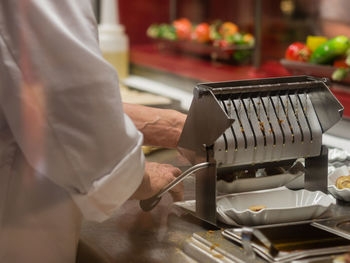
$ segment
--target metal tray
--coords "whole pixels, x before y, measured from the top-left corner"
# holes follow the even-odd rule
[[[320,220],[322,221],[312,223],[313,226],[320,228],[327,231],[343,237],[347,239],[350,239],[350,221],[349,216],[343,216],[341,217],[333,218],[325,220]]]
[[[306,224],[287,224],[275,226],[264,226],[253,228],[256,230],[273,245],[276,250],[274,254],[271,254],[270,250],[255,236],[251,236],[251,240],[242,239],[242,233],[247,230],[241,229],[227,229],[222,232],[223,236],[228,239],[243,245],[245,251],[251,249],[266,260],[270,262],[289,262],[293,260],[314,256],[327,255],[341,253],[349,251],[350,247],[350,240],[336,234],[314,226],[308,223]]]

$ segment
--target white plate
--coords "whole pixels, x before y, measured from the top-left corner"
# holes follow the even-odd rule
[[[335,148],[331,149],[329,149],[328,156],[328,161],[332,163],[337,161],[342,162],[350,158],[350,154],[346,150]]]
[[[217,216],[218,220],[228,225],[237,226],[260,225],[300,221],[323,217],[331,204],[335,203],[335,198],[318,191],[312,192],[305,190],[301,190],[295,191],[280,187],[281,188],[226,195],[217,198]],[[177,206],[188,211],[195,213],[195,200],[189,200],[185,201],[173,203]],[[253,212],[247,208],[253,205],[264,205],[268,207],[258,212]]]
[[[328,190],[335,198],[346,201],[350,202],[350,189],[348,188],[342,189],[338,189],[335,185],[335,183],[338,177],[342,176],[346,176],[350,174],[349,169],[347,166],[344,166],[337,168],[332,172],[328,175]]]
[[[217,210],[220,220],[228,224],[232,224],[232,221],[241,225],[252,225],[275,224],[279,223],[300,221],[313,219],[321,216],[327,211],[331,204],[336,202],[333,198],[319,191],[312,192],[307,190],[301,190],[295,191],[284,188],[278,188],[276,189],[228,195],[219,199],[217,202]],[[257,212],[253,211],[247,208],[257,205],[263,205],[267,207]]]

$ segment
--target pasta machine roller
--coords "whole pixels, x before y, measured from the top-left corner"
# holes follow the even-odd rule
[[[272,78],[199,84],[195,87],[192,103],[179,142],[178,147],[182,154],[194,165],[205,162],[210,164],[197,172],[196,177],[195,195],[196,203],[196,216],[209,223],[216,224],[216,182],[218,174],[252,168],[262,168],[272,166],[281,166],[292,163],[299,158],[305,158],[305,189],[327,191],[328,152],[326,147],[322,145],[322,134],[342,118],[343,107],[330,91],[327,85],[327,79],[316,78],[307,76],[296,76],[294,77]]]

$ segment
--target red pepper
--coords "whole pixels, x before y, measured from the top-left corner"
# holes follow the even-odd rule
[[[304,62],[308,61],[310,57],[312,52],[311,51],[306,45],[300,42],[297,42],[290,44],[286,51],[285,56],[286,59],[296,61],[300,61]]]
[[[347,59],[344,58],[336,60],[333,62],[333,66],[339,68],[349,68],[349,65],[347,65],[346,60]]]

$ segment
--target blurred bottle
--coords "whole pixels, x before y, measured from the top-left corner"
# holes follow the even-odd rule
[[[102,0],[101,2],[100,23],[98,28],[99,32],[99,37],[100,47],[103,55],[106,60],[113,65],[116,70],[117,70],[120,82],[128,76],[129,70],[129,43],[127,35],[125,33],[124,26],[119,23],[119,17],[118,0]]]

